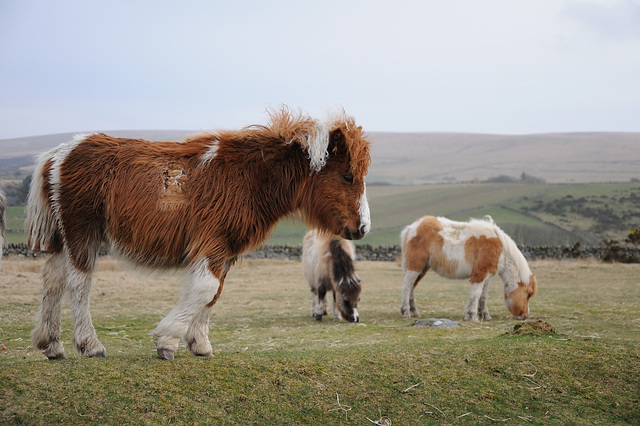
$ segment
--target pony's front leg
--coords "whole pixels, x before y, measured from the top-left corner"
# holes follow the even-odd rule
[[[489,313],[487,302],[488,300],[489,283],[492,276],[489,276],[483,283],[482,293],[479,301],[478,314],[480,319],[484,321],[488,321],[492,319]]]
[[[471,283],[470,298],[464,314],[464,320],[470,320],[474,322],[479,322],[478,311],[479,303],[483,290],[483,282],[480,283]]]
[[[206,305],[198,314],[196,314],[188,328],[184,338],[187,349],[197,356],[209,357],[213,356],[211,343],[208,336],[209,332],[209,320],[212,312],[213,306]]]
[[[403,282],[401,294],[402,301],[401,310],[403,317],[408,318],[412,315],[417,317],[421,316],[416,306],[414,292],[418,282],[423,274],[413,271],[407,270]]]
[[[83,272],[70,265],[67,277],[67,286],[70,296],[70,303],[74,326],[73,342],[77,352],[82,356],[91,357],[106,357],[106,350],[102,343],[98,340],[96,332],[92,322],[90,311],[90,298],[93,281],[92,272]]]
[[[161,321],[153,332],[158,354],[163,359],[173,359],[181,338],[184,337],[188,348],[197,355],[210,356],[212,348],[208,338],[208,323],[214,299],[218,293],[221,284],[219,279],[215,277],[209,269],[207,260],[203,259],[193,265],[188,282],[185,286],[181,297],[175,308]]]
[[[42,303],[38,312],[36,322],[36,326],[31,334],[32,342],[33,346],[42,351],[45,356],[50,359],[66,359],[63,346],[60,340],[61,326],[61,307],[65,289],[67,265],[66,257],[65,253],[60,252],[52,255],[44,264],[42,269],[43,287]]]

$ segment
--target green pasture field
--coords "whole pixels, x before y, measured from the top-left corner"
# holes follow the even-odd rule
[[[177,301],[182,275],[178,273],[134,271],[108,257],[100,259],[92,297],[92,313],[98,335],[107,349],[108,359],[83,359],[74,354],[71,344],[71,322],[68,306],[63,311],[63,335],[68,360],[48,361],[30,345],[29,335],[39,303],[41,261],[8,257],[0,264],[0,367],[0,424],[359,424],[637,424],[640,414],[640,265],[622,265],[580,261],[537,261],[530,264],[539,281],[539,294],[531,301],[531,317],[555,326],[555,334],[515,335],[514,326],[521,323],[507,316],[499,278],[491,284],[488,302],[494,320],[482,323],[461,322],[469,287],[462,281],[449,281],[428,273],[416,291],[416,301],[424,316],[460,321],[461,327],[446,329],[413,326],[399,312],[402,271],[394,262],[360,262],[356,267],[363,281],[360,324],[334,322],[330,314],[319,323],[310,317],[310,293],[297,261],[244,260],[231,269],[211,323],[210,337],[215,357],[208,359],[197,358],[180,347],[173,362],[158,360],[149,332]]]
[[[471,217],[480,218],[488,214],[520,245],[572,245],[579,241],[584,244],[595,245],[605,238],[623,241],[631,230],[640,227],[640,183],[552,184],[478,183],[459,184],[409,185],[405,186],[385,185],[371,185],[367,189],[371,212],[373,228],[371,233],[359,243],[377,246],[383,244],[399,244],[399,234],[403,227],[425,215],[445,216],[457,220],[467,220]],[[268,241],[272,244],[299,245],[307,228],[300,219],[286,219],[281,221]],[[26,242],[26,237],[23,231],[24,207],[15,206],[7,208],[7,242]]]
[[[580,184],[526,184],[504,183],[467,183],[467,184],[400,185],[368,186],[367,190],[372,218],[372,232],[361,242],[375,246],[383,244],[399,244],[399,232],[407,225],[425,215],[445,216],[455,220],[467,220],[471,217],[480,218],[488,214],[520,245],[572,245],[579,241],[584,244],[595,245],[605,238],[623,240],[630,231],[640,226],[640,183]],[[304,225],[299,221],[283,220],[269,241],[280,244],[299,244],[305,231]],[[559,201],[564,201],[568,195],[577,200],[586,196],[585,202],[573,205],[576,212],[553,211],[549,212],[543,208],[554,208]],[[589,217],[585,217],[589,213],[599,213]],[[535,208],[542,203],[542,209]],[[596,230],[591,229],[600,223]]]

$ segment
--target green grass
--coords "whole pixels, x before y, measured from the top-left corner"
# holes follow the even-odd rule
[[[362,262],[357,265],[364,286],[360,308],[363,324],[335,323],[330,316],[319,323],[310,317],[310,293],[302,278],[299,262],[245,260],[231,270],[210,325],[214,359],[200,359],[180,348],[173,363],[157,359],[149,332],[173,305],[179,294],[180,274],[155,273],[149,276],[130,271],[109,259],[102,259],[93,294],[92,311],[98,335],[107,348],[109,359],[82,359],[74,355],[70,344],[71,325],[67,308],[63,314],[63,339],[69,360],[50,362],[29,345],[29,334],[39,301],[38,261],[15,260],[4,258],[0,272],[0,343],[9,349],[0,352],[0,423],[77,423],[352,424],[371,424],[368,419],[386,424],[456,424],[501,422],[543,424],[632,424],[640,417],[640,306],[639,265],[611,265],[588,262],[532,262],[541,289],[531,303],[532,317],[553,324],[557,333],[550,336],[513,335],[509,333],[518,322],[507,317],[500,280],[491,283],[489,306],[494,320],[480,324],[466,323],[455,329],[412,327],[399,315],[400,267],[390,262]],[[447,281],[429,273],[415,292],[423,316],[460,320],[469,290],[463,281]]]

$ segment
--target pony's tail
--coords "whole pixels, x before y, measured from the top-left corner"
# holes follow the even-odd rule
[[[40,252],[56,252],[62,250],[62,243],[60,231],[55,216],[52,205],[52,195],[50,191],[50,180],[51,168],[53,160],[51,153],[46,153],[41,155],[32,176],[26,211],[27,215],[25,225],[28,238],[27,244],[33,251]]]
[[[401,265],[402,269],[406,272],[406,262],[405,258],[407,242],[407,237],[411,225],[408,225],[401,231],[400,236],[401,258]]]
[[[339,239],[332,239],[329,248],[332,260],[333,268],[333,277],[334,281],[338,287],[343,286],[359,286],[360,281],[355,272],[355,267],[354,260],[351,253],[350,253],[342,247],[343,242]]]

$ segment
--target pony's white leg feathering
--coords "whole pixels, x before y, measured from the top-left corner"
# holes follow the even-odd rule
[[[414,290],[416,283],[420,276],[420,272],[413,271],[407,270],[403,281],[402,290],[402,299],[401,312],[404,318],[410,318],[412,315],[417,316],[421,316],[415,305]]]
[[[36,318],[36,326],[32,332],[31,337],[33,346],[42,351],[44,355],[51,359],[61,359],[65,358],[64,348],[60,340],[62,299],[65,292],[65,286],[67,278],[67,258],[65,253],[60,252],[52,255],[44,264],[42,268],[43,286],[42,302]]]
[[[209,332],[209,321],[213,307],[208,305],[203,308],[195,315],[186,332],[184,339],[187,349],[191,351],[195,355],[207,357],[213,356],[211,343],[208,336]]]
[[[78,353],[83,356],[92,357],[106,357],[106,351],[102,343],[98,340],[96,332],[92,322],[90,311],[90,298],[92,285],[93,281],[92,272],[82,272],[69,265],[67,275],[67,288],[69,292],[71,310],[74,321],[74,329],[73,342]]]
[[[206,307],[213,301],[221,282],[210,272],[206,258],[195,264],[179,301],[175,308],[161,321],[153,332],[159,357],[167,359],[173,359],[173,354],[177,349],[181,338],[184,337],[189,349],[197,355],[209,356],[212,352],[211,345],[206,334],[208,330],[208,323],[211,312],[211,307]]]

